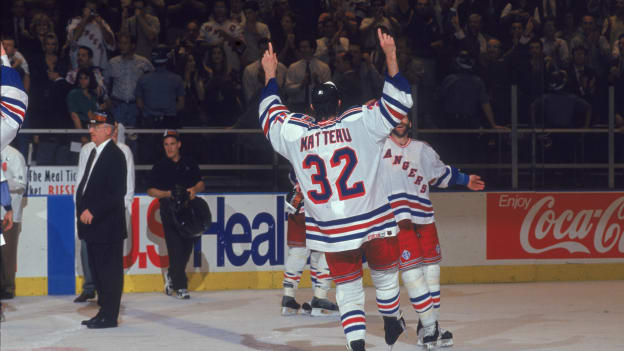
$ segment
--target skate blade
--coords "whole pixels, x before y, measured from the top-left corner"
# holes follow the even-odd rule
[[[453,340],[451,339],[449,340],[439,340],[437,344],[438,347],[452,347],[453,345]]]
[[[328,316],[335,316],[339,315],[339,311],[335,310],[330,310],[319,308],[312,308],[311,312],[311,316],[317,317]]]
[[[421,346],[426,350],[432,350],[436,349],[438,345],[437,344],[437,340],[436,342],[429,343],[425,343]]]
[[[298,312],[298,310],[292,308],[286,307],[282,307],[281,311],[281,315],[284,316],[289,316],[296,315]]]

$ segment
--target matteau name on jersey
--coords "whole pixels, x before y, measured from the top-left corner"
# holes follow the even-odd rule
[[[351,142],[352,140],[350,133],[348,128],[342,128],[338,129],[332,130],[327,131],[317,132],[313,135],[305,136],[301,138],[300,152],[307,151],[312,149],[316,146],[320,146],[321,141],[323,141],[325,145],[340,143]]]

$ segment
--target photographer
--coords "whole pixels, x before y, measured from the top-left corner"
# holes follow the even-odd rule
[[[179,134],[175,131],[168,130],[163,137],[163,145],[166,157],[152,167],[147,194],[160,200],[160,210],[169,258],[169,269],[166,274],[164,293],[170,296],[175,292],[178,299],[190,299],[187,287],[187,280],[185,269],[193,248],[194,238],[183,236],[173,219],[174,213],[172,207],[183,200],[191,200],[195,198],[196,194],[204,190],[205,185],[201,179],[199,168],[195,161],[180,155],[181,144]],[[177,191],[182,186],[187,191]]]
[[[122,21],[121,32],[129,34],[132,36],[132,40],[136,43],[136,54],[149,59],[153,48],[158,42],[158,36],[160,32],[160,23],[158,18],[147,13],[144,8],[145,2],[142,0],[136,0],[132,2],[132,7],[124,7],[122,11]]]
[[[68,40],[70,47],[70,57],[73,69],[78,66],[77,58],[78,54],[78,50],[80,46],[85,46],[91,49],[93,53],[92,58],[92,65],[98,67],[103,71],[107,71],[108,67],[108,61],[107,50],[113,50],[115,47],[115,39],[114,34],[110,27],[97,12],[97,1],[93,0],[86,0],[81,15],[72,19],[67,27]]]

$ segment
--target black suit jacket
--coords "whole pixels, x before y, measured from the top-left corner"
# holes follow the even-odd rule
[[[104,148],[93,166],[85,191],[81,199],[76,199],[77,222],[78,236],[89,243],[112,243],[127,238],[125,215],[124,197],[126,192],[126,178],[127,174],[125,157],[123,153],[112,140]],[[89,209],[93,216],[92,224],[83,224],[80,220],[80,216],[85,209]]]

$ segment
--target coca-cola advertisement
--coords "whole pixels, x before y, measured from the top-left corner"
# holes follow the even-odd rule
[[[624,258],[624,192],[612,193],[487,193],[487,259],[553,259]]]

